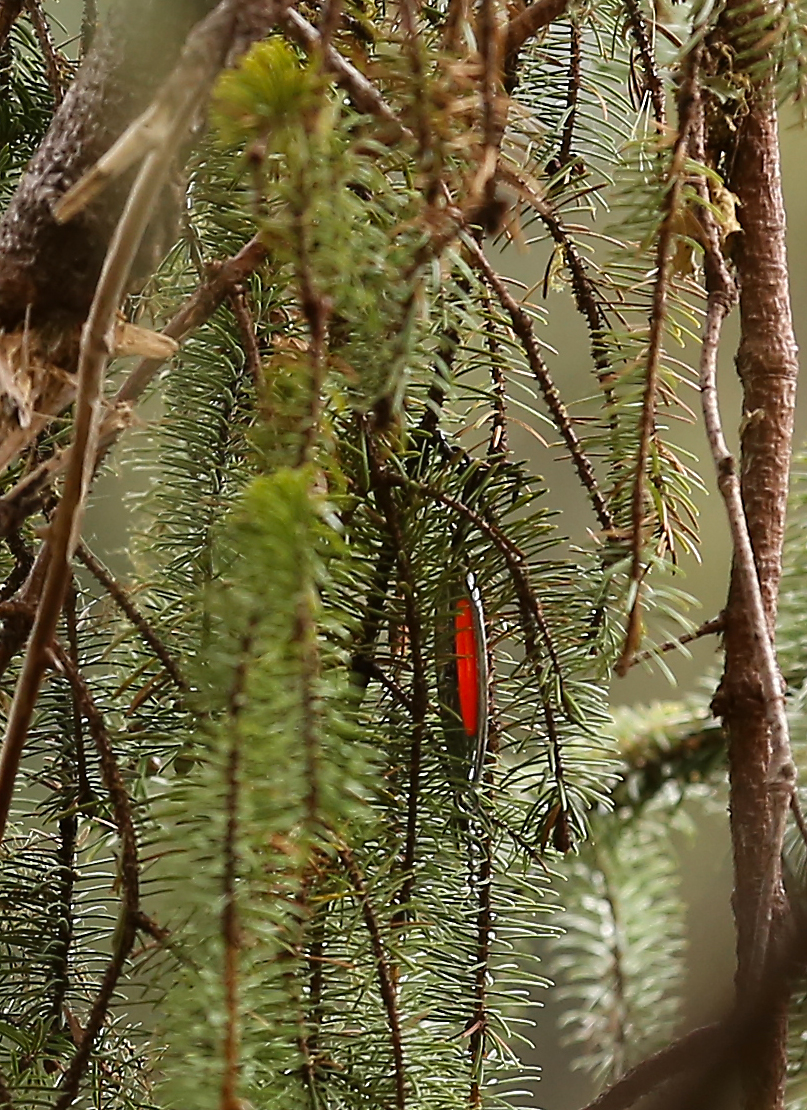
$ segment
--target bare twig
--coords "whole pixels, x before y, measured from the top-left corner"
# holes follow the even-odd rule
[[[346,845],[337,849],[340,860],[347,873],[358,900],[370,939],[375,960],[380,992],[387,1016],[391,1041],[394,1067],[396,1110],[406,1110],[406,1087],[402,1035],[392,974],[384,946],[381,928],[368,894],[364,880],[353,853]]]
[[[121,848],[119,868],[122,896],[119,919],[113,943],[113,952],[90,1010],[80,1045],[62,1077],[54,1110],[66,1110],[75,1099],[97,1038],[102,1028],[119,979],[133,946],[139,922],[139,868],[137,842],[129,797],[109,739],[103,718],[84,679],[63,647],[55,642],[48,651],[48,657],[54,659],[73,687],[98,752],[102,777],[110,799]]]
[[[638,0],[626,0],[626,6],[628,21],[640,55],[644,72],[646,86],[649,92],[655,120],[659,130],[663,130],[666,120],[665,91],[656,64],[653,48],[645,18],[639,6]]]
[[[290,36],[308,51],[320,51],[324,66],[334,77],[339,85],[347,91],[358,110],[377,117],[385,124],[392,138],[414,137],[400,122],[399,118],[370,81],[354,66],[344,58],[331,46],[323,46],[320,34],[296,9],[289,7],[280,15],[280,20]]]
[[[223,851],[221,930],[224,949],[223,974],[225,1021],[223,1040],[223,1071],[221,1085],[220,1110],[240,1110],[241,1102],[238,1097],[240,1028],[238,973],[242,943],[237,901],[240,792],[241,737],[238,719],[243,709],[255,621],[253,619],[243,636],[228,698],[228,752],[225,771],[225,803],[226,823]]]
[[[568,414],[541,354],[529,316],[513,297],[502,279],[493,268],[481,248],[472,237],[467,235],[462,238],[475,268],[481,271],[486,281],[510,317],[513,330],[521,342],[531,370],[538,384],[556,427],[570,453],[576,472],[588,494],[602,529],[608,532],[613,526],[612,517],[597,482],[592,466],[581,445]]]
[[[162,640],[147,620],[133,603],[127,591],[92,553],[84,543],[80,542],[77,546],[75,554],[78,559],[90,572],[110,595],[160,661],[174,684],[182,694],[186,694],[189,688],[176,660],[171,654]]]
[[[50,26],[42,8],[40,0],[25,0],[25,6],[34,29],[44,59],[48,81],[57,107],[62,101],[65,90],[65,81],[69,66],[67,60],[58,50],[53,39]]]
[[[722,633],[724,626],[723,614],[704,622],[696,629],[671,640],[666,641],[654,648],[641,651],[634,656],[631,662],[631,666],[666,653],[677,650],[686,645],[709,635]]]
[[[759,891],[753,951],[755,957],[747,972],[753,982],[761,975],[769,952],[772,912],[778,881],[780,855],[788,806],[792,799],[796,772],[791,753],[783,684],[763,599],[736,465],[723,434],[716,385],[717,361],[722,324],[735,299],[734,285],[725,268],[712,213],[704,206],[703,221],[711,272],[711,288],[708,299],[700,359],[700,385],[705,428],[717,475],[718,487],[725,504],[732,541],[735,574],[740,585],[749,619],[754,631],[756,661],[770,732],[771,752],[768,771],[768,789],[782,794],[782,802],[775,806],[776,819],[769,838],[767,872],[763,886]]]
[[[0,0],[0,52],[4,49],[12,27],[17,19],[20,15],[25,5],[25,0]]]
[[[246,287],[242,284],[237,284],[229,295],[229,300],[241,337],[245,358],[245,364],[257,388],[260,383],[262,361],[255,328],[255,323],[249,306]]]
[[[679,97],[679,128],[667,177],[668,190],[665,200],[665,215],[658,233],[655,256],[655,281],[650,316],[650,327],[646,360],[645,385],[639,427],[639,444],[635,466],[631,518],[631,537],[632,557],[629,575],[633,590],[633,598],[628,616],[623,650],[615,669],[620,676],[626,674],[641,641],[642,583],[646,568],[643,562],[646,483],[651,444],[655,435],[656,404],[671,276],[674,240],[682,194],[684,169],[695,111],[695,79],[700,52],[694,50],[689,58]]]
[[[518,53],[528,40],[564,14],[569,0],[536,0],[509,21],[505,35],[505,57],[511,59]],[[509,61],[508,68],[513,64]]]

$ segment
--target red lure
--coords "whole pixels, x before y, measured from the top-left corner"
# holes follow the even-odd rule
[[[479,664],[477,656],[479,648],[477,641],[473,609],[469,598],[462,597],[458,600],[455,618],[455,645],[458,691],[462,721],[467,736],[472,739],[477,736],[479,720]]]
[[[485,620],[481,597],[473,573],[467,572],[460,583],[450,586],[443,611],[445,623],[438,627],[437,644],[437,675],[441,714],[451,776],[460,783],[476,782],[481,775],[487,743],[488,719],[488,665]]]

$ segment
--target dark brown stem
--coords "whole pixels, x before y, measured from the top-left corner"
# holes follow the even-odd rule
[[[110,742],[104,720],[81,673],[75,668],[68,654],[61,645],[55,642],[52,649],[53,657],[73,688],[97,750],[103,780],[111,801],[113,815],[121,846],[119,868],[122,897],[118,924],[113,942],[113,953],[90,1009],[81,1042],[60,1081],[58,1097],[53,1110],[67,1110],[76,1097],[94,1046],[105,1020],[121,974],[132,949],[136,935],[139,911],[139,868],[137,843],[129,797]]]
[[[254,619],[242,638],[238,659],[228,697],[228,749],[225,770],[225,805],[226,823],[223,850],[221,929],[223,945],[223,988],[225,1017],[222,1049],[223,1066],[219,1110],[240,1110],[242,1104],[238,1096],[238,1085],[240,1073],[240,1014],[238,981],[241,941],[237,896],[240,788],[241,737],[238,719],[243,709],[254,627]]]
[[[381,467],[377,454],[377,446],[368,438],[369,455],[371,462],[374,493],[386,522],[395,552],[402,588],[412,664],[412,707],[413,729],[409,760],[409,776],[404,854],[402,863],[404,878],[399,899],[402,914],[396,919],[402,924],[414,890],[419,811],[421,763],[423,743],[427,732],[428,688],[423,643],[422,621],[417,599],[417,583],[409,557],[403,529],[387,471]]]
[[[583,450],[561,398],[541,354],[529,316],[511,295],[505,283],[493,268],[479,245],[471,237],[465,237],[464,243],[471,256],[472,263],[483,275],[487,283],[509,316],[513,330],[521,342],[531,370],[539,386],[556,428],[570,452],[575,469],[590,498],[600,525],[606,531],[612,529],[613,521],[604,498],[599,489],[592,465]]]
[[[379,983],[379,988],[386,1013],[391,1042],[394,1068],[396,1110],[406,1110],[406,1084],[402,1037],[395,990],[389,962],[385,950],[380,924],[370,901],[364,880],[352,851],[346,846],[338,849],[338,853],[360,905],[366,928],[370,937]]]
[[[69,72],[69,64],[64,56],[57,49],[52,36],[50,26],[42,8],[40,0],[25,0],[25,6],[35,32],[45,64],[48,81],[57,107],[61,103],[64,96],[66,76]]]
[[[246,287],[242,284],[238,284],[232,291],[229,298],[230,303],[239,331],[244,351],[246,366],[256,387],[260,386],[262,361],[256,333],[254,319],[249,306]]]
[[[564,123],[560,146],[558,153],[558,159],[562,167],[566,166],[572,159],[572,149],[576,119],[576,112],[582,80],[582,33],[579,23],[573,19],[570,25],[570,54],[566,109],[566,119]]]
[[[682,194],[684,170],[696,102],[694,94],[698,54],[690,56],[679,97],[679,128],[667,177],[667,193],[665,199],[665,214],[658,232],[655,255],[655,281],[650,314],[650,329],[646,359],[645,384],[639,426],[639,446],[636,459],[631,512],[631,541],[632,553],[630,579],[634,589],[634,599],[629,612],[623,649],[615,669],[620,676],[626,673],[640,644],[642,619],[641,587],[646,570],[643,557],[645,547],[644,528],[645,523],[647,471],[652,442],[656,433],[656,405],[672,267],[673,247]]]
[[[665,92],[663,83],[659,75],[648,30],[647,23],[639,5],[639,0],[626,0],[626,7],[629,25],[641,58],[646,87],[649,92],[655,120],[660,132],[664,128],[666,117]]]
[[[25,4],[25,0],[0,0],[0,53],[4,49],[12,27],[22,11]]]
[[[743,231],[735,256],[740,292],[740,340],[736,365],[743,389],[744,423],[741,436],[741,493],[769,635],[774,637],[792,441],[798,361],[791,313],[785,237],[786,221],[782,195],[775,88],[766,82],[750,91],[737,126],[736,147],[728,184],[739,200],[738,216]],[[722,717],[729,736],[730,810],[735,869],[734,910],[737,929],[737,985],[741,998],[756,984],[760,966],[759,944],[775,934],[782,903],[780,856],[790,786],[781,776],[788,766],[786,756],[772,734],[770,710],[757,666],[759,631],[748,606],[742,569],[735,561],[725,617],[725,671],[713,708]],[[787,1011],[782,1003],[747,1061],[745,1080],[747,1104],[761,1110],[778,1110],[783,1106],[786,1065]],[[739,23],[757,14],[740,2],[729,6],[729,17]]]
[[[564,14],[569,0],[536,0],[528,6],[510,21],[505,32],[505,54],[508,70],[513,64],[513,60],[528,40]]]

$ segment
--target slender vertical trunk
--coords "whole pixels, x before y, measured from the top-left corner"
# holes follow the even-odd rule
[[[779,586],[798,366],[791,314],[785,239],[785,216],[781,186],[776,109],[773,90],[767,86],[749,94],[749,110],[740,123],[730,185],[740,201],[738,212],[743,231],[736,259],[740,290],[741,339],[735,364],[743,386],[744,423],[741,441],[742,494],[769,627],[774,630]],[[723,717],[729,739],[731,827],[735,872],[733,904],[737,933],[737,989],[741,999],[754,990],[765,961],[773,952],[784,907],[780,864],[781,834],[789,796],[784,784],[771,781],[778,769],[771,748],[767,711],[755,665],[754,632],[735,571],[725,616],[725,671],[714,709]],[[754,1055],[743,1064],[746,1105],[754,1110],[782,1110],[786,1067],[787,999],[780,998]]]

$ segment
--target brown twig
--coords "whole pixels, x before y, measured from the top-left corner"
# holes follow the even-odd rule
[[[229,296],[229,300],[241,337],[245,358],[245,364],[256,387],[260,386],[262,361],[256,332],[254,319],[249,306],[246,287],[240,283],[233,288]]]
[[[189,687],[176,660],[171,654],[162,640],[147,620],[133,603],[127,591],[92,553],[84,543],[80,542],[77,546],[75,554],[78,559],[90,572],[109,594],[162,664],[173,683],[182,694],[187,694]]]
[[[687,60],[687,67],[679,95],[679,128],[667,177],[667,193],[665,199],[665,214],[658,232],[655,255],[655,280],[650,315],[650,327],[646,359],[645,384],[639,426],[639,444],[635,464],[631,514],[631,564],[629,575],[634,594],[628,617],[623,648],[615,669],[618,675],[625,676],[641,641],[642,582],[647,569],[643,563],[646,484],[651,445],[655,434],[656,406],[673,257],[673,248],[682,194],[685,165],[694,117],[696,100],[695,91],[698,52],[694,52]]]
[[[645,18],[639,6],[639,0],[626,0],[626,6],[628,21],[642,61],[646,86],[649,92],[655,120],[660,133],[665,128],[666,116],[665,93],[663,83],[659,75]]]
[[[168,147],[148,157],[133,187],[109,250],[82,338],[73,439],[62,498],[52,521],[46,543],[48,565],[44,584],[8,720],[0,762],[0,841],[4,832],[20,759],[47,662],[47,654],[57,623],[70,573],[69,562],[78,537],[83,506],[94,465],[98,434],[98,415],[108,354],[107,336],[123,294],[127,277],[174,153]]]
[[[249,623],[241,642],[239,656],[228,697],[228,751],[225,769],[225,795],[224,806],[226,818],[223,852],[221,928],[223,945],[223,985],[225,1018],[222,1049],[223,1061],[220,1102],[220,1110],[240,1110],[242,1105],[237,1093],[240,1070],[240,1019],[238,977],[240,954],[242,945],[237,901],[241,742],[239,719],[243,709],[255,620]]]
[[[380,925],[368,895],[364,880],[352,851],[346,845],[337,849],[340,860],[347,873],[360,906],[367,930],[370,937],[379,983],[380,992],[387,1016],[392,1049],[394,1069],[396,1110],[406,1110],[406,1083],[401,1029],[392,974],[385,950]]]
[[[505,33],[505,56],[508,60],[507,69],[512,67],[514,58],[529,39],[535,36],[538,32],[563,15],[569,0],[535,0],[532,4],[528,5],[524,10],[510,20]]]
[[[602,529],[608,532],[613,526],[613,519],[598,485],[592,466],[581,445],[565,407],[541,354],[529,316],[513,297],[502,279],[493,268],[481,248],[471,236],[464,236],[463,241],[476,269],[480,270],[489,286],[509,316],[513,330],[521,342],[531,370],[538,384],[556,427],[570,453],[577,474],[588,494]]]
[[[102,1028],[119,979],[134,944],[139,921],[139,868],[137,842],[129,797],[108,736],[103,718],[81,673],[77,670],[65,649],[56,641],[47,653],[54,659],[74,689],[98,753],[103,781],[109,795],[121,847],[119,868],[122,896],[119,920],[113,943],[113,953],[89,1012],[81,1042],[61,1078],[54,1110],[66,1110],[75,1099],[97,1038]]]
[[[412,707],[413,727],[409,761],[409,779],[407,797],[407,818],[402,866],[404,877],[399,899],[401,910],[395,921],[402,925],[414,890],[420,797],[420,781],[422,750],[427,731],[428,689],[423,642],[423,626],[417,598],[417,582],[411,563],[397,505],[392,495],[393,477],[379,462],[376,443],[367,438],[373,490],[384,517],[395,552],[402,588],[412,664]]]
[[[4,50],[12,27],[20,15],[25,5],[25,0],[0,0],[0,53]]]
[[[644,650],[635,654],[631,662],[631,666],[649,659],[653,659],[659,655],[673,651],[709,635],[722,633],[724,626],[723,614],[720,615],[704,622],[697,629],[670,640],[666,641],[654,648]]]
[[[796,772],[791,753],[783,684],[763,599],[736,465],[723,434],[716,384],[718,350],[723,321],[734,303],[737,292],[723,260],[713,214],[705,205],[701,218],[704,229],[709,270],[707,276],[710,286],[700,357],[700,385],[705,428],[717,475],[718,487],[725,504],[731,534],[735,577],[741,591],[749,620],[754,630],[755,659],[769,727],[771,752],[768,773],[769,789],[783,793],[783,801],[776,806],[777,819],[771,831],[768,847],[767,873],[758,893],[757,918],[753,943],[754,961],[749,963],[748,974],[753,982],[761,975],[769,952],[772,909],[776,896],[781,848],[788,806],[792,798]]]
[[[65,78],[70,65],[57,48],[52,36],[50,26],[42,8],[40,0],[25,0],[25,6],[35,32],[44,60],[48,80],[57,108],[63,99],[65,90]]]

